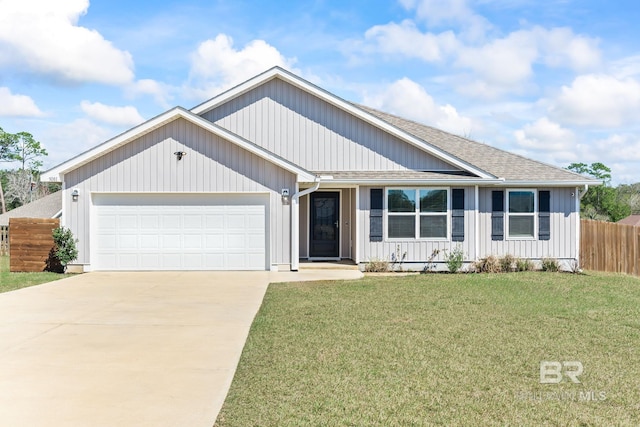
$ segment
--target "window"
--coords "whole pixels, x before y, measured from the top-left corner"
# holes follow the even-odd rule
[[[388,189],[387,194],[387,237],[391,239],[407,238],[414,239],[446,239],[448,235],[448,207],[449,193],[447,189],[423,189]]]
[[[514,239],[531,238],[535,238],[536,202],[536,192],[531,190],[508,190],[507,202],[508,204],[507,210],[508,238]]]

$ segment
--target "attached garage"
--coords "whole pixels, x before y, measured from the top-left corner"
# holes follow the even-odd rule
[[[267,211],[270,195],[253,193],[240,194],[228,193],[207,194],[181,193],[94,193],[92,197],[91,263],[94,270],[261,270],[270,269]]]

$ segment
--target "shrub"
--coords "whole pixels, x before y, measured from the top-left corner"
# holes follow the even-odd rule
[[[448,269],[451,273],[455,273],[461,268],[463,264],[464,254],[462,249],[459,245],[454,249],[445,255],[445,259]]]
[[[78,253],[76,245],[77,240],[75,239],[70,229],[63,227],[58,227],[52,231],[52,234],[55,246],[53,254],[62,266],[65,271],[66,271],[67,264],[77,259]]]
[[[558,260],[554,258],[548,257],[546,257],[541,260],[542,270],[548,272],[558,272],[560,268]]]
[[[515,267],[516,261],[515,257],[509,254],[506,254],[499,260],[502,272],[511,272],[515,270]]]
[[[377,259],[371,259],[365,266],[365,271],[368,272],[385,272],[389,271],[390,265],[389,266],[389,261],[385,260]]]
[[[500,260],[494,255],[490,255],[486,257],[479,260],[474,263],[474,268],[477,272],[482,273],[498,273],[502,271]]]
[[[534,269],[534,265],[532,261],[528,259],[526,259],[520,258],[516,260],[516,270],[520,272],[527,271],[531,271]]]

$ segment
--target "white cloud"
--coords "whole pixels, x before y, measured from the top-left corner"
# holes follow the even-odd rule
[[[630,78],[618,79],[609,75],[598,75],[591,74],[578,76],[570,86],[563,86],[560,94],[555,100],[550,108],[551,114],[558,119],[577,125],[588,126],[615,127],[628,123],[637,122],[637,113],[640,108],[640,81]]]
[[[574,34],[572,30],[568,28],[559,28],[547,29],[540,27],[536,27],[529,31],[535,38],[538,44],[542,60],[547,65],[553,67],[564,67],[579,71],[592,69],[599,66],[601,62],[601,53],[599,47],[599,40],[582,35]]]
[[[363,104],[394,114],[423,123],[460,135],[468,135],[472,130],[472,123],[471,119],[461,116],[452,105],[438,105],[422,86],[406,77],[393,83],[379,92],[373,94],[369,94],[364,97]]]
[[[67,123],[54,125],[38,132],[40,136],[39,140],[43,143],[49,154],[45,160],[45,167],[51,167],[68,160],[73,157],[105,141],[114,135],[114,131],[97,125],[89,119],[83,118]]]
[[[424,21],[431,26],[437,26],[443,24],[459,24],[463,35],[470,40],[477,40],[482,38],[486,32],[492,28],[492,26],[487,19],[482,16],[475,13],[469,6],[467,0],[400,0],[400,2],[406,9],[410,10],[415,9],[417,18]]]
[[[287,69],[292,69],[295,59],[285,57],[274,47],[262,40],[253,40],[240,50],[234,48],[232,38],[224,34],[219,34],[215,39],[202,42],[191,56],[190,84],[195,96],[202,98],[212,96],[252,77],[274,66],[280,66]]]
[[[0,87],[0,116],[11,117],[39,117],[44,115],[42,111],[40,110],[31,97],[24,95],[12,94],[9,88],[4,87]]]
[[[94,103],[91,103],[87,101],[81,101],[81,110],[91,118],[108,124],[120,126],[132,126],[137,125],[143,122],[144,118],[140,115],[135,107],[131,106],[117,107],[119,106],[109,106],[98,102]]]
[[[365,45],[365,50],[383,53],[384,54],[402,55],[406,57],[422,59],[427,62],[438,61],[442,60],[456,48],[457,42],[455,35],[450,31],[439,34],[427,33],[423,33],[417,28],[413,22],[408,19],[399,24],[393,23],[375,26],[366,31],[365,36],[366,40],[373,43],[373,45]]]
[[[165,109],[169,107],[169,101],[173,98],[170,93],[175,89],[168,85],[151,79],[141,79],[132,83],[125,88],[125,91],[128,97],[133,98],[143,95],[148,95],[153,97],[154,101]]]
[[[609,162],[628,163],[632,163],[637,174],[638,161],[640,163],[640,136],[631,134],[613,134],[604,139],[597,140],[594,145],[595,157],[594,161],[600,161],[597,159],[609,159]],[[603,161],[604,164],[608,163]]]
[[[549,67],[560,67],[578,70],[590,69],[598,66],[601,60],[597,40],[574,34],[570,29],[564,28],[545,29],[538,26],[531,29],[515,31],[503,38],[495,39],[481,46],[465,46],[460,49],[455,66],[472,70],[478,78],[460,87],[461,91],[471,95],[489,98],[508,92],[519,93],[526,89],[526,84],[534,73],[533,68],[535,64],[543,64]]]
[[[78,19],[88,11],[89,0],[70,0],[62,1],[40,0],[3,0],[0,16],[0,66],[48,76],[54,79],[69,82],[96,82],[116,85],[130,82],[134,78],[132,57],[128,52],[117,49],[98,32],[78,25]]]
[[[574,134],[571,130],[562,128],[560,125],[551,121],[548,118],[544,117],[535,122],[526,125],[521,129],[514,132],[517,144],[524,149],[549,152],[566,152],[575,149],[576,145],[576,138]]]

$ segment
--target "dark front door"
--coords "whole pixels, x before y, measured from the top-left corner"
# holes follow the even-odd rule
[[[339,192],[313,192],[310,196],[310,257],[323,258],[335,258],[339,257]]]

